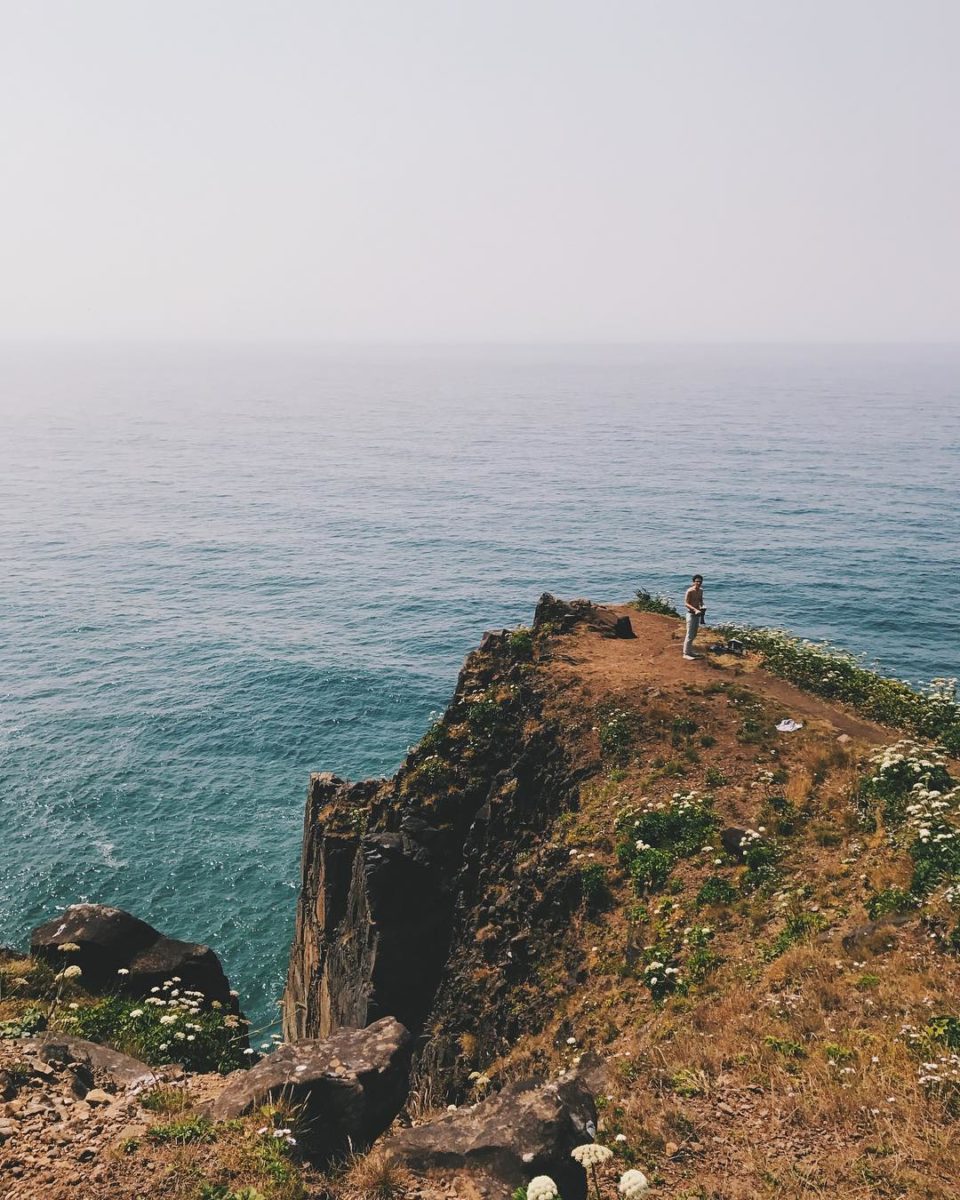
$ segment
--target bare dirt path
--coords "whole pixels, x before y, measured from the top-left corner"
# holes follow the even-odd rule
[[[754,656],[741,657],[711,653],[705,649],[714,638],[709,628],[701,632],[696,650],[704,657],[692,663],[682,658],[683,624],[672,618],[634,610],[628,606],[603,605],[612,612],[629,617],[636,637],[628,640],[606,638],[582,626],[569,641],[569,651],[557,665],[558,671],[571,670],[591,694],[606,696],[654,687],[670,692],[691,684],[702,687],[714,682],[738,683],[779,704],[783,716],[828,728],[870,745],[889,742],[897,736],[896,732],[862,718],[843,705],[821,700],[762,669]]]

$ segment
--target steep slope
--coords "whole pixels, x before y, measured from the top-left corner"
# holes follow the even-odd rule
[[[592,1048],[607,1065],[600,1136],[616,1150],[618,1166],[637,1161],[673,1196],[805,1196],[830,1188],[846,1196],[953,1195],[960,1164],[953,1122],[960,1106],[960,979],[950,826],[960,795],[951,792],[958,765],[905,746],[881,763],[870,759],[902,736],[792,687],[762,670],[755,659],[716,653],[691,664],[679,657],[680,624],[667,616],[543,599],[533,630],[488,636],[464,665],[451,706],[391,780],[349,785],[327,775],[313,778],[305,823],[303,883],[284,1009],[286,1037],[321,1036],[336,1028],[394,1014],[418,1035],[412,1111],[471,1099],[529,1071],[552,1074]],[[909,807],[914,784],[947,798],[932,836]],[[783,715],[804,723],[794,734],[775,731]],[[616,621],[629,616],[636,638],[618,637]]]

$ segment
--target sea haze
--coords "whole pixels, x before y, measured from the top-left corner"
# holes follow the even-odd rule
[[[349,777],[391,773],[450,695],[461,660],[486,628],[529,621],[540,592],[623,601],[640,585],[679,598],[689,574],[704,573],[710,618],[780,625],[851,648],[912,683],[960,673],[960,397],[960,351],[954,348],[537,348],[403,349],[8,347],[0,352],[0,942],[23,945],[30,927],[71,901],[98,901],[125,907],[173,935],[212,943],[257,1022],[274,1019],[292,927],[307,773],[326,768]]]

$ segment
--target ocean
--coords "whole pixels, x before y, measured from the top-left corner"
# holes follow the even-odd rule
[[[773,624],[845,646],[913,684],[960,672],[960,349],[947,347],[490,347],[406,348],[5,346],[0,358],[0,942],[24,946],[31,927],[73,901],[123,906],[171,935],[211,943],[258,1026],[275,1021],[293,923],[307,774],[326,769],[354,778],[391,773],[451,694],[459,664],[486,628],[529,622],[541,592],[623,601],[641,587],[679,599],[692,572],[703,573],[710,620]]]

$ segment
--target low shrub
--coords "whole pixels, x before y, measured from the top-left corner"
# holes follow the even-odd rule
[[[668,597],[660,594],[652,594],[644,589],[638,589],[630,605],[638,611],[651,612],[680,619],[680,614]]]
[[[628,761],[638,728],[639,722],[636,714],[619,708],[602,707],[598,713],[598,723],[596,727],[600,743],[601,753],[604,759],[621,765]]]
[[[918,900],[912,893],[898,888],[889,888],[877,892],[867,900],[866,907],[869,917],[874,920],[884,915],[893,914],[904,914],[918,907]]]
[[[669,803],[657,802],[639,810],[627,810],[617,821],[617,831],[623,839],[618,845],[618,856],[621,863],[628,869],[638,891],[655,890],[663,886],[677,861],[696,853],[711,839],[717,828],[710,799],[691,792],[675,794]]]
[[[216,1134],[212,1123],[204,1117],[194,1116],[182,1120],[151,1126],[144,1135],[147,1140],[156,1144],[172,1143],[180,1145],[209,1143],[216,1140]]]
[[[827,922],[820,913],[795,911],[787,915],[785,927],[763,953],[764,960],[771,961],[780,956],[793,945],[803,941],[826,928]]]
[[[610,893],[608,885],[606,868],[600,864],[590,864],[580,870],[581,890],[584,905],[589,912],[598,912],[607,906],[610,900]]]
[[[706,879],[697,894],[695,901],[697,909],[710,906],[730,904],[736,899],[737,895],[736,891],[727,879],[717,875],[712,875]]]
[[[201,992],[180,989],[178,979],[166,982],[150,996],[141,1000],[120,996],[107,996],[57,1012],[56,1028],[88,1040],[109,1045],[155,1066],[167,1063],[178,1063],[190,1071],[224,1073],[248,1065],[244,1019],[213,1005],[207,1006]]]
[[[43,1030],[46,1025],[46,1016],[44,1011],[39,1008],[27,1007],[17,1016],[8,1020],[0,1021],[0,1039],[29,1037]]]
[[[507,640],[508,651],[516,660],[527,661],[532,658],[533,650],[533,639],[531,629],[522,627],[511,632]]]
[[[741,879],[741,886],[744,891],[754,891],[763,886],[773,884],[779,878],[779,864],[782,858],[782,851],[776,842],[763,836],[754,830],[748,830],[741,842],[741,849],[743,853],[743,859],[747,869]]]

